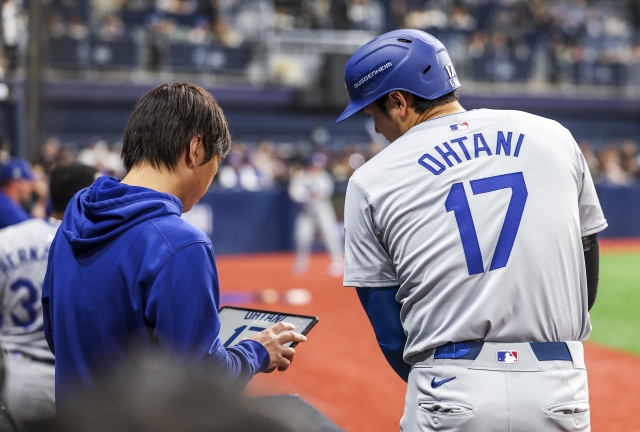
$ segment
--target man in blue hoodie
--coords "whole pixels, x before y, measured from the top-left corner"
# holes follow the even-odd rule
[[[163,84],[143,96],[136,106],[125,129],[122,156],[128,173],[122,181],[111,177],[100,177],[92,186],[79,192],[71,201],[50,250],[42,298],[45,336],[56,359],[56,399],[59,404],[74,388],[95,388],[97,376],[128,364],[193,366],[208,368],[235,383],[246,384],[255,373],[275,368],[287,369],[296,352],[285,343],[305,341],[305,337],[292,331],[293,325],[280,323],[230,348],[223,347],[219,337],[219,285],[215,259],[210,238],[180,218],[182,212],[189,211],[208,189],[217,170],[219,161],[229,151],[230,135],[222,110],[205,90],[191,84]]]

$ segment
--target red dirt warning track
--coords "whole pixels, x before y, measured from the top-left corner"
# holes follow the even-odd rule
[[[600,251],[605,254],[612,253],[636,253],[640,252],[640,238],[628,238],[614,239],[604,238],[599,240]]]
[[[349,432],[397,431],[403,407],[406,385],[388,366],[375,341],[374,334],[353,290],[341,287],[341,279],[330,277],[326,272],[329,259],[322,255],[314,256],[309,273],[303,277],[295,277],[290,273],[294,257],[288,254],[224,257],[218,259],[222,292],[259,292],[268,288],[283,291],[293,288],[306,288],[312,292],[313,300],[306,306],[252,304],[247,307],[286,311],[320,316],[320,322],[310,334],[308,341],[298,346],[296,358],[289,371],[259,374],[248,387],[248,394],[267,394],[296,393]],[[640,398],[640,358],[625,353],[587,344],[586,353],[591,395],[592,427],[593,432],[623,431],[627,432],[640,431],[640,418],[635,411]]]

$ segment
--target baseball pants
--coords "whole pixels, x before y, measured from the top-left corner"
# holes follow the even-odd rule
[[[409,376],[404,413],[399,426],[403,432],[443,431],[522,432],[590,431],[590,417],[587,374],[584,362],[584,351],[581,342],[566,342],[572,360],[539,360],[529,343],[493,343],[485,342],[476,359],[435,359],[433,353],[413,366]],[[505,351],[510,353],[517,352],[514,357],[509,353],[505,361]]]
[[[55,369],[55,365],[8,353],[5,358],[6,370],[5,385],[3,391],[3,397],[7,410],[13,419],[20,423],[51,417],[55,415]]]
[[[333,262],[339,262],[342,258],[342,250],[338,233],[335,212],[330,201],[326,200],[309,204],[298,214],[294,233],[297,249],[297,261],[304,264],[308,262],[315,233],[317,228],[319,228],[325,244]]]

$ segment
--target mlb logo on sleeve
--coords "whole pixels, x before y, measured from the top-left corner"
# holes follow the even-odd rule
[[[499,350],[501,351],[497,351],[497,362],[500,363],[517,363],[518,361],[518,352],[514,350]]]
[[[470,126],[468,122],[460,122],[462,123],[453,124],[449,126],[451,131],[458,131],[465,130],[470,128]]]

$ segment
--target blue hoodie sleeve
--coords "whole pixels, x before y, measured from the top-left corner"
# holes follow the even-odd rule
[[[43,315],[43,329],[46,340],[51,352],[55,355],[55,349],[53,337],[52,321],[50,305],[50,301],[52,288],[53,272],[53,267],[51,264],[51,259],[55,243],[55,237],[54,241],[50,247],[49,252],[46,272],[42,290],[42,297],[41,299]]]
[[[231,348],[224,348],[218,336],[220,329],[220,320],[218,314],[219,291],[218,276],[212,249],[209,244],[199,242],[189,244],[174,252],[161,266],[150,283],[146,299],[145,316],[157,339],[161,345],[160,349],[166,349],[175,356],[185,366],[197,365],[204,367],[211,367],[231,381],[241,384],[246,384],[255,373],[266,370],[269,364],[269,356],[267,350],[260,343],[250,340],[244,341]]]
[[[400,318],[400,305],[395,298],[398,291],[398,287],[391,287],[389,288],[356,288],[357,293],[364,309],[371,323],[379,345],[385,357],[390,365],[394,370],[405,382],[407,381],[411,366],[403,360],[403,352],[407,339]]]

